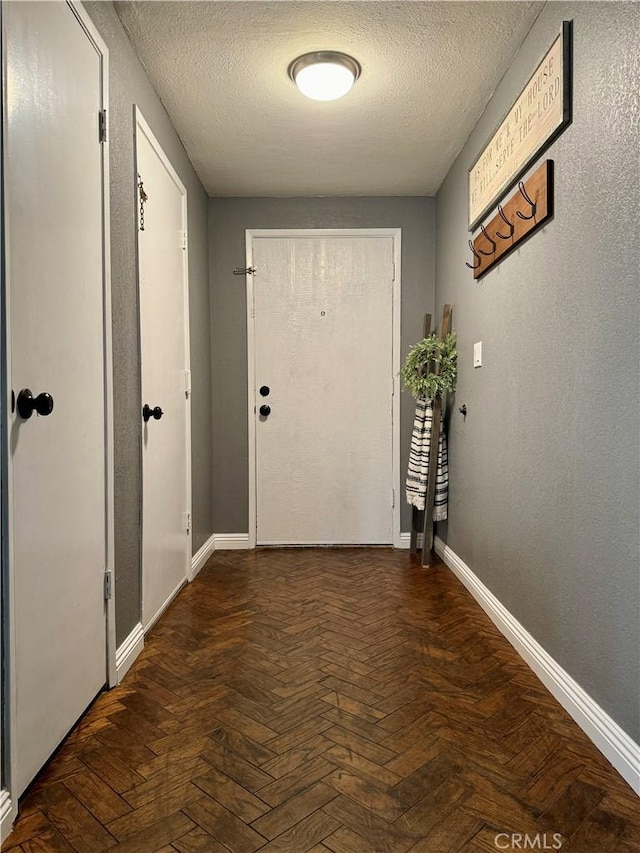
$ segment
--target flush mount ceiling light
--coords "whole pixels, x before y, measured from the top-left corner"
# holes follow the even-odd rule
[[[360,75],[361,67],[357,60],[343,53],[334,51],[319,51],[305,54],[298,57],[289,65],[288,72],[289,76],[303,94],[315,100],[328,101],[337,99],[345,95],[351,88]]]

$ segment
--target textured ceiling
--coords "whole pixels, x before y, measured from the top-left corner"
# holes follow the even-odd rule
[[[543,4],[535,2],[418,2],[414,0],[357,0],[353,2],[301,0],[214,2],[119,2],[115,6],[129,36],[165,106],[207,191],[213,196],[435,195],[442,181]],[[359,59],[363,73],[350,93],[338,102],[314,102],[301,95],[287,77],[287,66],[298,54],[321,49],[341,50]]]

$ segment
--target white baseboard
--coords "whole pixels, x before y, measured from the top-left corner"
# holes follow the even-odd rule
[[[215,550],[230,550],[251,549],[249,534],[240,533],[238,534],[222,534],[218,533],[213,535]],[[397,548],[410,548],[410,533],[400,533],[399,537],[393,545]],[[260,544],[282,547],[317,547],[312,546],[307,543],[297,544],[274,542]],[[343,545],[347,548],[350,543],[341,542],[337,543],[321,543],[324,545]],[[351,543],[355,546],[359,546],[361,543]]]
[[[225,550],[246,549],[250,548],[249,533],[237,533],[229,534],[217,533],[213,536],[215,544],[215,550]]]
[[[8,836],[11,831],[16,816],[15,811],[15,806],[12,802],[9,792],[3,789],[0,793],[0,844],[2,844]]]
[[[193,580],[206,563],[209,558],[214,551],[215,547],[215,534],[213,534],[208,539],[192,558],[191,569],[191,580]]]
[[[465,586],[499,629],[558,701],[631,787],[640,797],[640,747],[551,656],[518,621],[468,567],[440,538],[436,536],[434,546],[436,552]]]
[[[145,635],[155,625],[172,602],[187,582],[187,578],[185,577],[180,581],[176,587],[170,594],[146,626],[143,626]]]
[[[410,549],[411,532],[401,532],[397,541],[394,547],[402,549]],[[417,547],[421,549],[423,538],[423,534],[418,532],[417,541]]]
[[[144,633],[142,624],[138,623],[134,628],[130,634],[116,651],[116,667],[117,679],[116,683],[119,684],[133,664],[143,648],[144,644]]]

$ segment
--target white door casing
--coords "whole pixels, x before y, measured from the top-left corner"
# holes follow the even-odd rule
[[[399,475],[398,405],[400,260],[400,231],[396,229],[316,230],[292,230],[247,231],[247,264],[256,274],[247,276],[248,304],[250,479],[250,544],[396,544],[399,537],[399,515],[394,497]],[[267,418],[259,415],[262,404],[272,409]],[[258,391],[264,384],[271,390],[265,398]]]
[[[10,789],[14,802],[107,680],[107,641],[111,671],[115,636],[112,603],[105,605],[104,582],[113,555],[113,514],[108,207],[108,152],[99,137],[99,112],[106,108],[108,64],[106,47],[80,6],[69,3],[9,3],[3,5],[3,53],[7,60],[4,97],[5,237],[6,241],[8,384],[17,395],[24,388],[52,394],[54,407],[49,416],[9,414],[9,580]]]
[[[142,557],[142,622],[145,632],[153,625],[191,574],[191,474],[189,332],[187,242],[187,199],[186,190],[138,108],[136,108],[136,170],[147,197],[144,207],[144,230],[138,218],[138,270],[140,309],[142,405],[159,406],[163,413],[159,421],[152,417],[142,426],[142,480],[143,484]]]

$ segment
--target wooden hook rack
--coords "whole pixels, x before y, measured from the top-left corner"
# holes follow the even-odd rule
[[[498,213],[486,224],[480,225],[480,232],[469,244],[472,254],[472,262],[466,265],[472,268],[474,280],[480,278],[553,216],[553,161],[548,159],[525,181],[519,183],[518,188],[511,196],[504,205],[498,205]]]

